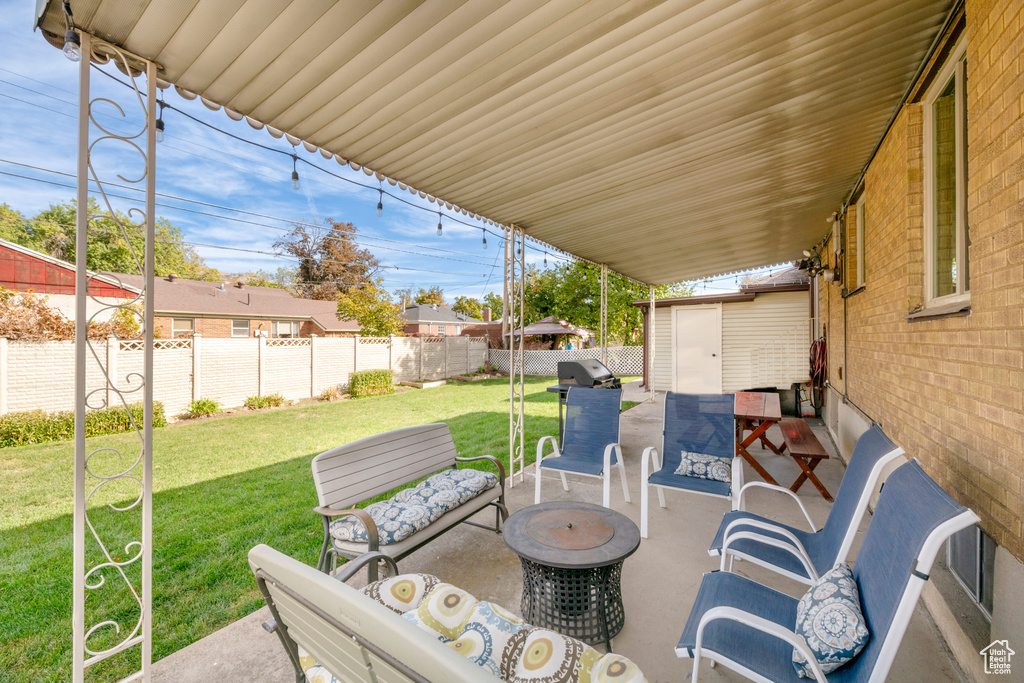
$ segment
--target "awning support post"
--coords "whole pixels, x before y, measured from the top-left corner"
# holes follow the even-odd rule
[[[648,339],[644,340],[647,345],[648,353],[647,383],[651,402],[653,403],[655,398],[654,379],[655,365],[656,331],[655,298],[655,286],[649,286],[649,296],[650,300],[648,316],[649,316],[648,333]]]
[[[599,330],[600,338],[600,344],[601,360],[606,366],[608,361],[607,346],[608,325],[607,314],[607,298],[608,266],[602,263],[600,277],[600,326]]]
[[[154,303],[151,293],[154,281],[156,65],[80,31],[82,54],[80,70],[76,232],[76,338],[74,500],[73,531],[73,682],[83,683],[88,667],[139,645],[140,669],[121,681],[150,681],[152,657],[152,494],[153,341]],[[132,300],[114,305],[90,292],[92,278],[87,271],[90,224],[102,219],[105,230],[117,230],[128,245],[134,243],[129,237],[144,235],[143,252],[131,251],[138,271],[144,278],[143,291]],[[134,131],[122,134],[91,124],[93,104],[105,101],[104,114],[110,114],[110,100],[90,100],[91,55],[98,54],[120,63],[135,89],[129,99],[139,106],[144,120]],[[143,406],[143,424],[132,421],[138,441],[118,449],[109,446],[88,450],[85,437],[85,411],[107,407],[125,408],[141,399]],[[106,156],[95,153],[110,147],[139,154],[145,171],[123,171],[115,176],[119,182],[145,186],[145,209],[119,213],[112,207],[97,168]],[[106,344],[141,338],[144,342],[143,370],[120,378],[107,363]],[[137,335],[89,340],[89,322],[108,319],[115,312],[127,313],[139,326]],[[104,532],[112,515],[119,521],[116,527],[122,531],[138,525],[139,540],[111,539]],[[111,614],[104,604],[117,605],[127,593],[136,603],[126,618]],[[96,186],[99,210],[89,215],[90,181]],[[127,505],[119,502],[126,488],[135,499]],[[139,119],[123,115],[127,126],[137,125]],[[86,591],[92,591],[89,610],[86,615]],[[105,486],[117,491],[108,499]],[[145,72],[145,86],[136,81]],[[94,312],[89,316],[90,298]]]
[[[514,488],[517,472],[521,481],[525,481],[524,366],[524,336],[522,332],[525,328],[525,231],[513,225],[508,228],[506,241],[504,321],[508,325],[509,369],[509,485]]]

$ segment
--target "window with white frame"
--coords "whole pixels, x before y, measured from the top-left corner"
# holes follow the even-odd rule
[[[273,321],[271,325],[271,337],[276,338],[298,338],[300,331],[300,323],[297,321]]]
[[[961,41],[924,96],[925,236],[925,301],[934,307],[969,300],[969,275],[968,258],[969,236],[966,207],[967,190],[966,155],[966,68],[965,51],[966,43]]]
[[[438,325],[438,334],[444,336],[442,335],[446,335],[446,326],[444,325]]]
[[[172,338],[187,338],[192,336],[194,332],[194,319],[188,318],[190,319],[172,319]]]
[[[250,330],[250,321],[246,320],[232,319],[232,337],[248,337]]]

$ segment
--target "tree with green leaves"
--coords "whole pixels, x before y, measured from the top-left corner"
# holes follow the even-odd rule
[[[415,302],[421,304],[428,304],[445,305],[443,289],[435,285],[428,289],[420,288],[414,299]]]
[[[337,310],[339,319],[348,319],[356,321],[360,326],[362,335],[377,336],[400,335],[404,325],[401,308],[391,301],[391,297],[383,287],[383,280],[378,278],[338,294],[338,306]]]
[[[279,267],[274,274],[263,270],[258,270],[252,273],[245,273],[240,276],[240,279],[250,286],[275,288],[289,290],[292,286],[295,280],[295,273],[294,269]]]
[[[483,319],[482,307],[479,301],[474,298],[466,296],[457,296],[451,308],[455,312],[464,314],[477,319]]]
[[[403,310],[409,305],[413,303],[415,299],[413,289],[411,286],[406,288],[398,289],[394,291],[396,303],[401,306]]]
[[[494,292],[488,292],[483,298],[483,306],[491,308],[492,316],[492,320],[501,320],[503,313],[503,298],[502,294]]]
[[[144,258],[144,226],[137,225],[137,217],[116,210],[112,217],[102,211],[95,197],[90,197],[88,207],[91,218],[87,258],[87,266],[90,270],[101,271],[138,273]],[[23,219],[6,205],[0,208],[0,237],[71,263],[75,263],[75,242],[77,211],[75,199],[65,203],[53,204],[30,220]],[[220,279],[220,273],[208,267],[192,246],[186,244],[182,232],[163,217],[155,220],[155,275],[160,276],[175,274],[186,279]]]

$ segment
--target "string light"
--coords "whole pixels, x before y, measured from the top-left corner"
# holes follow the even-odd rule
[[[293,162],[293,170],[291,176],[291,183],[292,189],[296,191],[300,189],[300,184],[299,175],[297,169],[297,162],[298,158],[296,154],[292,154]]]
[[[487,248],[486,231],[482,228],[481,227],[482,239],[482,247],[485,251]]]
[[[69,0],[64,0],[63,5],[63,9],[65,16],[66,31],[63,52],[67,59],[73,62],[80,62],[82,57],[81,48],[81,41],[79,36],[75,30],[73,16]]]
[[[376,213],[377,217],[382,217],[383,207],[382,201],[383,195],[383,190],[381,187],[379,190],[379,200],[376,209]]]
[[[544,266],[547,266],[547,253],[545,250],[544,255],[544,260],[543,262]]]
[[[438,211],[439,220],[438,222],[436,234],[439,237],[441,237],[443,232],[442,219],[442,212]]]
[[[163,94],[161,91],[161,99],[157,102],[159,109],[158,117],[155,123],[155,139],[158,144],[164,141],[165,124],[162,117],[163,111],[165,104],[163,100]]]

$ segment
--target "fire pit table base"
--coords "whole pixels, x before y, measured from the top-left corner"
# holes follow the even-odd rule
[[[535,626],[548,628],[591,644],[604,643],[611,652],[610,640],[623,629],[625,617],[620,588],[622,562],[595,568],[575,569],[551,567],[521,557],[523,572],[523,594],[520,606],[524,619]]]

